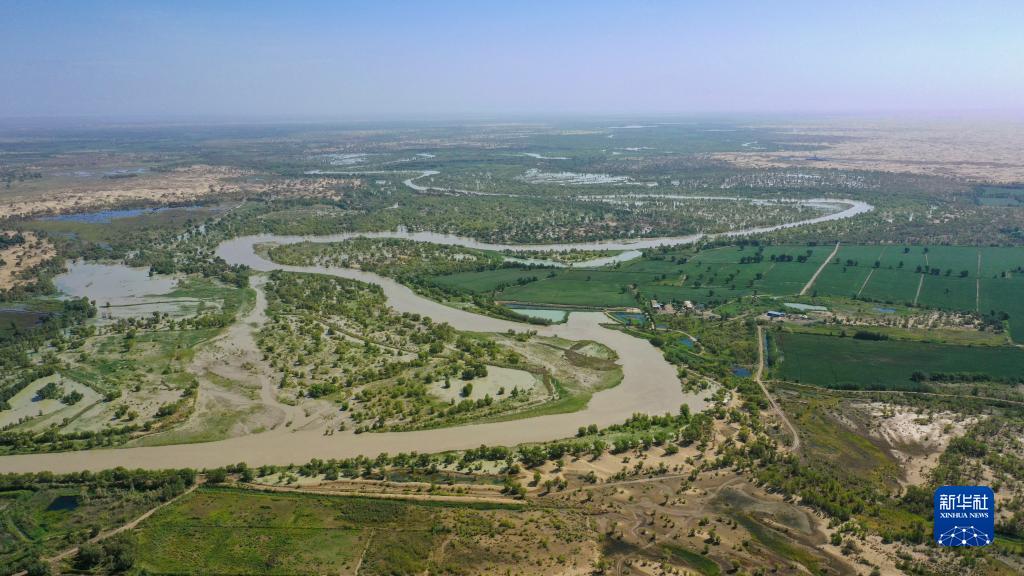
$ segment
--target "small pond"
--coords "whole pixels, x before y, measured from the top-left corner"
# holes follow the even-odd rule
[[[62,495],[57,497],[51,502],[47,508],[47,511],[68,511],[76,509],[79,506],[78,495]]]
[[[611,315],[617,320],[625,324],[634,324],[645,325],[647,322],[646,316],[641,313],[619,312],[612,312]]]
[[[745,367],[739,366],[733,366],[731,369],[732,374],[736,376],[743,377],[750,377],[752,374],[751,370]]]
[[[517,313],[531,318],[548,320],[554,323],[562,322],[566,319],[568,312],[564,310],[554,309],[532,308],[522,308],[514,306],[508,306]]]
[[[784,303],[785,306],[791,308],[803,311],[816,311],[823,312],[828,310],[828,307],[807,304],[797,303]]]
[[[42,220],[72,222],[92,224],[106,224],[118,219],[129,218],[171,210],[197,210],[202,208],[198,206],[186,206],[182,207],[168,207],[125,209],[108,210],[89,212],[74,213],[51,216],[41,218]]]

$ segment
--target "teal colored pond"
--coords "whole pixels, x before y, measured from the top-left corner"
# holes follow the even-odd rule
[[[647,322],[646,316],[641,313],[613,312],[611,315],[617,320],[626,324],[634,324],[645,325]]]
[[[534,308],[529,308],[509,307],[517,313],[532,318],[548,320],[552,322],[564,322],[568,314],[565,310]]]
[[[678,339],[678,343],[689,348],[693,348],[694,346],[694,341],[688,337]]]

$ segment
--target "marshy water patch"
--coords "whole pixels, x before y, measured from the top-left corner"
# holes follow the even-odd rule
[[[80,261],[73,261],[68,264],[66,272],[55,277],[53,282],[61,292],[69,296],[79,298],[83,297],[95,300],[100,307],[106,304],[116,305],[139,304],[144,302],[142,298],[147,296],[165,294],[173,290],[178,284],[177,276],[150,274],[149,269],[131,267],[117,263],[104,263]]]
[[[160,213],[172,210],[201,210],[202,206],[190,206],[174,207],[167,206],[163,207],[149,208],[116,209],[86,212],[79,212],[43,217],[39,220],[93,224],[107,224],[116,220]]]
[[[580,173],[567,171],[559,172],[543,172],[537,169],[529,169],[522,175],[516,178],[524,182],[532,184],[582,185],[611,184],[625,184],[630,182],[631,178],[627,176],[617,176],[600,173]]]
[[[332,166],[352,166],[364,163],[368,160],[370,155],[366,153],[330,153],[317,156],[317,158]]]
[[[784,306],[806,312],[812,311],[823,312],[828,311],[828,307],[799,303],[784,303]]]
[[[535,159],[546,160],[569,160],[570,158],[563,156],[548,156],[538,153],[531,153],[527,152],[522,154]]]
[[[530,318],[546,320],[556,323],[564,322],[568,315],[568,311],[557,309],[535,308],[529,308],[512,305],[507,305],[507,307],[513,310],[517,313]]]
[[[48,312],[27,309],[24,305],[6,305],[0,308],[0,331],[11,329],[23,329],[32,327],[41,323],[49,316]]]

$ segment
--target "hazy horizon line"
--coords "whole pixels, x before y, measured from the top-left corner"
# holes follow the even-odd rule
[[[566,121],[575,122],[626,120],[728,121],[811,120],[850,119],[884,121],[983,121],[1003,120],[1024,121],[1024,109],[970,109],[924,110],[880,109],[876,110],[792,111],[685,111],[643,112],[639,111],[575,112],[440,113],[436,114],[406,113],[378,114],[265,114],[255,115],[195,114],[137,114],[111,115],[107,114],[0,116],[0,126],[28,128],[35,127],[79,127],[83,124],[107,127],[127,126],[254,125],[288,125],[401,123],[414,124],[460,123],[473,124],[522,124]]]

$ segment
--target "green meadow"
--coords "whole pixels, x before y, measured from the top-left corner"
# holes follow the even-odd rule
[[[353,573],[358,565],[360,574],[400,574],[423,573],[431,571],[431,554],[448,533],[444,526],[487,519],[490,513],[520,509],[514,505],[453,503],[261,492],[226,488],[202,488],[173,505],[159,511],[141,525],[136,532],[141,568],[155,574],[205,573],[210,574],[300,574]]]

